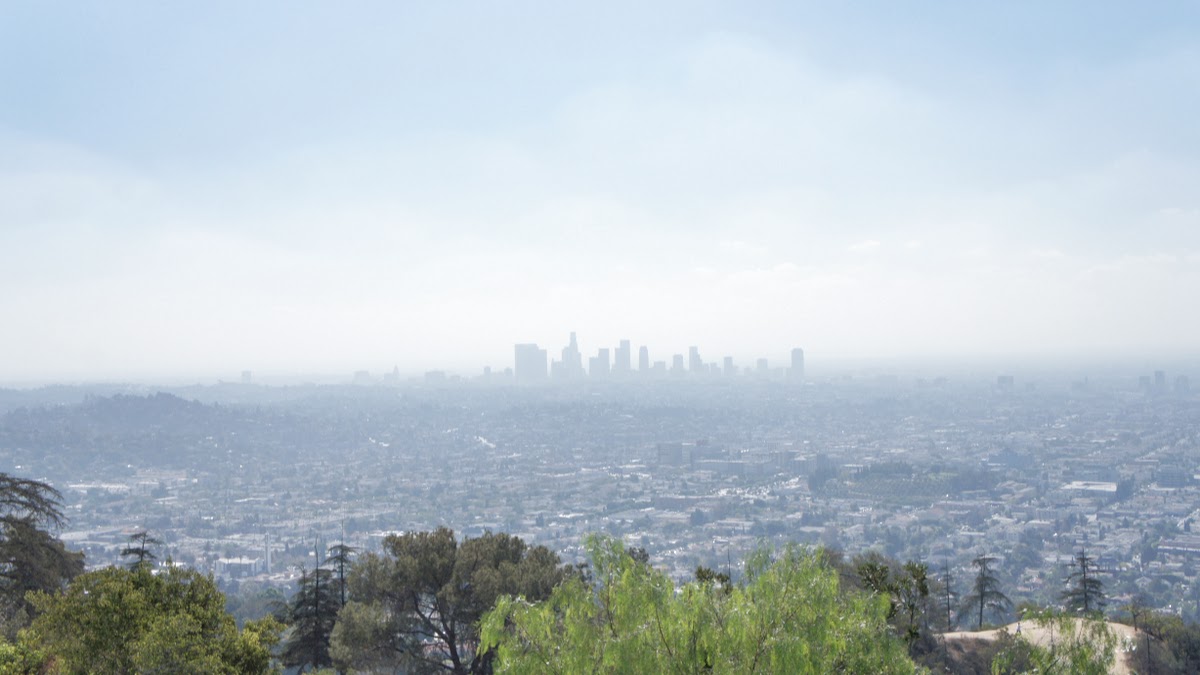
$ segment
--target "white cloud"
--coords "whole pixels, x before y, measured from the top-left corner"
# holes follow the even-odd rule
[[[847,250],[854,252],[863,252],[875,250],[881,246],[881,242],[877,240],[871,239],[869,240],[865,240],[851,245],[847,247]]]
[[[185,155],[140,163],[60,140],[7,133],[0,142],[0,281],[21,291],[0,297],[0,313],[13,319],[0,339],[1,373],[86,372],[89,368],[240,369],[264,361],[305,370],[315,361],[339,368],[411,358],[413,367],[487,360],[501,368],[513,341],[552,340],[574,327],[599,342],[625,337],[668,344],[693,341],[740,353],[779,351],[802,341],[816,353],[852,355],[1055,349],[1086,343],[1151,347],[1200,341],[1200,329],[1186,316],[1173,317],[1170,340],[1145,326],[1162,324],[1196,286],[1195,251],[1200,250],[1199,171],[1192,120],[1180,121],[1177,110],[1190,94],[1173,89],[1199,72],[1186,52],[1159,54],[1120,67],[1092,64],[1076,80],[1055,75],[993,94],[990,79],[967,92],[904,76],[902,70],[838,60],[761,36],[699,31],[647,48],[635,67],[600,68],[536,93],[525,117],[485,124],[492,110],[464,111],[471,122],[407,127],[404,119],[363,132],[322,126],[315,137],[276,141],[267,150],[200,161]]]
[[[723,240],[717,243],[722,250],[733,254],[744,255],[751,257],[760,257],[766,255],[769,251],[768,247],[739,240]]]

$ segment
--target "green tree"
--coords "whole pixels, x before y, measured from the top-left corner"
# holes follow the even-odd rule
[[[61,510],[62,495],[54,488],[46,483],[12,476],[6,473],[0,472],[0,520],[6,521],[13,520],[32,519],[40,525],[58,527],[66,521]]]
[[[949,631],[954,630],[956,623],[954,620],[953,609],[958,597],[957,593],[954,589],[954,578],[949,565],[949,561],[945,561],[939,581],[941,586],[940,591],[940,603],[939,614],[944,614],[944,630]]]
[[[63,591],[53,594],[37,592],[30,597],[39,614],[20,638],[24,647],[44,653],[59,674],[189,673],[270,673],[270,648],[277,642],[280,626],[272,619],[249,623],[239,632],[232,617],[224,612],[224,599],[210,577],[174,566],[157,575],[144,566],[131,570],[112,567],[80,575]]]
[[[921,637],[930,590],[927,565],[913,561],[909,561],[900,566],[896,561],[873,552],[855,557],[855,572],[863,589],[887,598],[889,602],[887,617],[905,637],[910,647]]]
[[[120,556],[126,558],[132,558],[127,567],[134,569],[146,565],[152,565],[157,558],[157,554],[153,551],[153,547],[161,546],[163,542],[159,539],[152,536],[145,530],[139,530],[128,537],[128,542],[125,548],[120,552]]]
[[[1106,604],[1103,582],[1099,579],[1093,558],[1087,555],[1085,549],[1081,549],[1076,555],[1070,564],[1070,572],[1067,578],[1068,587],[1060,594],[1066,610],[1087,613],[1103,610]]]
[[[541,546],[529,547],[517,536],[490,533],[458,542],[450,529],[443,528],[430,532],[414,532],[386,537],[382,554],[365,553],[352,565],[348,579],[349,600],[333,632],[331,652],[338,667],[357,670],[385,667],[413,672],[489,673],[491,657],[477,652],[479,618],[492,607],[499,595],[512,594],[535,600],[545,599],[567,572],[556,554]]]
[[[887,617],[890,621],[897,611],[897,603],[893,597],[896,587],[888,561],[875,552],[867,555],[857,557],[855,561],[855,571],[863,588],[888,599],[889,603]]]
[[[344,606],[347,601],[346,571],[351,566],[356,549],[343,543],[328,548],[329,556],[326,562],[336,573],[336,583],[340,606]]]
[[[911,645],[921,636],[921,624],[924,619],[930,591],[927,565],[914,561],[907,561],[903,567],[903,573],[896,578],[894,584],[899,606],[904,612],[905,624],[904,628],[906,641]]]
[[[977,631],[982,629],[985,613],[999,614],[1009,612],[1012,607],[1012,602],[1000,589],[1000,582],[992,567],[996,559],[988,556],[981,556],[973,559],[972,564],[977,570],[971,593],[967,595],[965,599],[964,608],[977,613]]]
[[[732,591],[732,585],[730,576],[725,573],[720,573],[710,568],[702,566],[698,566],[695,571],[695,581],[700,584],[707,585],[717,585],[723,592],[728,593]]]
[[[31,591],[55,591],[84,571],[83,553],[69,551],[48,530],[62,526],[65,520],[61,508],[61,494],[48,484],[0,473],[0,623],[6,636],[13,638],[17,629],[27,624],[33,608],[25,596]]]
[[[15,629],[26,626],[32,615],[33,608],[27,597],[28,592],[57,590],[84,571],[83,553],[67,551],[61,542],[42,529],[32,519],[16,519],[4,522],[0,530],[0,605],[3,609],[4,634],[10,638],[15,637]]]
[[[282,622],[287,622],[288,600],[279,588],[267,584],[261,585],[254,582],[244,582],[239,585],[238,593],[234,594],[226,594],[226,609],[235,619],[239,625],[243,625],[246,621],[259,619],[270,615]]]
[[[24,643],[12,643],[0,641],[0,675],[40,675],[49,671],[49,664],[46,655],[40,651],[32,648]]]
[[[522,597],[503,596],[482,621],[482,644],[497,655],[496,672],[527,673],[705,672],[720,673],[913,673],[917,670],[900,642],[887,630],[887,599],[862,592],[840,592],[837,572],[824,562],[820,552],[788,547],[774,562],[766,551],[759,551],[746,562],[746,584],[728,590],[708,581],[688,583],[678,590],[665,574],[630,558],[618,540],[594,535],[586,541],[595,580],[594,586],[572,577],[556,588],[548,600],[534,603]]]
[[[1137,638],[1137,648],[1134,652],[1131,666],[1139,673],[1153,673],[1157,675],[1170,675],[1200,672],[1200,625],[1184,621],[1177,615],[1148,611],[1140,616],[1141,631]]]
[[[299,667],[300,672],[310,665],[314,670],[333,664],[330,652],[331,635],[342,605],[331,571],[318,566],[311,572],[302,572],[298,591],[293,597],[288,609],[289,628],[281,656],[282,664],[288,667]]]

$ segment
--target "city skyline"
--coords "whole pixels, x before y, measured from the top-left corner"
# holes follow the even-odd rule
[[[619,379],[637,376],[641,378],[675,376],[707,377],[757,374],[764,377],[783,372],[787,378],[802,382],[805,374],[804,349],[794,346],[789,352],[789,360],[785,366],[772,368],[769,359],[762,357],[756,358],[753,365],[737,367],[734,357],[725,355],[714,361],[705,360],[701,355],[699,345],[688,346],[686,366],[682,352],[670,354],[670,359],[651,359],[649,345],[639,345],[639,359],[635,369],[632,359],[632,341],[622,338],[614,350],[603,346],[597,347],[595,356],[588,357],[587,368],[583,367],[583,353],[579,345],[576,332],[572,331],[559,359],[548,358],[549,350],[535,343],[518,343],[514,345],[513,367],[505,372],[511,374],[516,384],[536,384],[551,380],[566,381],[584,379]]]
[[[672,340],[673,349],[620,337],[610,342],[580,337],[577,331],[569,331],[561,349],[554,342],[518,342],[509,346],[496,361],[454,360],[447,361],[390,359],[348,360],[341,367],[280,369],[263,368],[258,364],[246,364],[229,372],[170,372],[155,374],[118,374],[108,377],[0,378],[0,388],[26,389],[46,386],[124,384],[152,387],[221,384],[284,385],[353,383],[358,384],[453,381],[522,384],[517,373],[521,352],[544,366],[546,373],[538,382],[659,380],[702,375],[701,379],[731,376],[781,380],[791,380],[794,367],[799,365],[802,381],[822,381],[858,377],[912,377],[918,379],[954,377],[1013,380],[1014,374],[1024,382],[1059,379],[1065,381],[1093,377],[1126,379],[1144,389],[1153,389],[1147,383],[1170,373],[1172,387],[1200,369],[1200,358],[1176,358],[1153,353],[1103,359],[1087,357],[981,355],[976,357],[832,357],[822,354],[810,362],[806,348],[781,346],[762,353],[733,349],[733,355],[699,345]],[[622,347],[628,349],[628,370],[621,370]],[[572,359],[574,368],[563,364]],[[704,370],[692,368],[698,362]]]
[[[347,7],[268,2],[146,7],[129,3],[9,3],[0,13],[0,210],[0,383],[280,373],[439,368],[468,373],[510,362],[515,343],[556,344],[565,325],[614,350],[623,335],[674,353],[699,343],[708,355],[785,360],[796,336],[824,363],[854,359],[1171,360],[1200,358],[1200,315],[1192,306],[1200,281],[1200,8],[1186,2],[1160,2],[1152,9],[1080,2],[902,7],[886,2],[713,4],[669,1],[557,7],[518,2],[499,7],[366,2]]]

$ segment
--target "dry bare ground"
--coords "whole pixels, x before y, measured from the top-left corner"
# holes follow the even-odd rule
[[[993,642],[1000,634],[1002,630],[1015,636],[1019,628],[1021,636],[1040,647],[1049,645],[1053,637],[1048,629],[1040,627],[1029,621],[1016,622],[1001,628],[975,632],[961,631],[946,633],[942,636],[948,640],[978,639]],[[1130,649],[1135,645],[1140,645],[1140,633],[1135,631],[1131,626],[1107,621],[1108,627],[1117,634],[1118,640],[1116,659],[1111,672],[1115,675],[1129,675],[1131,671],[1127,662]]]

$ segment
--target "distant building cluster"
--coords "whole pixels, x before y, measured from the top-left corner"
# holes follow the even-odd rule
[[[636,370],[632,360],[632,347],[629,340],[622,339],[615,349],[599,348],[594,356],[588,357],[586,369],[575,331],[571,332],[568,344],[562,348],[558,359],[549,358],[547,350],[534,343],[514,344],[514,361],[513,376],[517,384],[534,384],[549,381],[564,381],[586,379],[673,377],[700,377],[769,376],[773,373],[766,358],[758,359],[754,368],[746,367],[740,371],[731,356],[725,356],[721,362],[708,362],[703,359],[697,346],[690,346],[687,355],[673,354],[669,366],[666,360],[651,361],[648,346],[639,346]],[[798,381],[804,378],[804,351],[800,347],[791,350],[790,364],[781,371],[788,378]]]
[[[1154,372],[1153,377],[1144,375],[1139,377],[1139,388],[1145,393],[1149,395],[1165,395],[1169,392],[1167,376],[1165,371],[1158,370]],[[1174,379],[1173,389],[1176,394],[1181,395],[1186,395],[1190,393],[1190,386],[1189,381],[1186,375],[1180,375]]]

